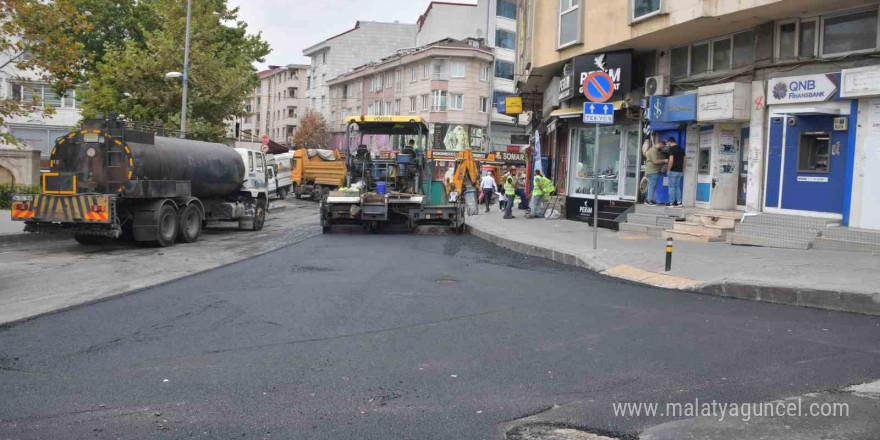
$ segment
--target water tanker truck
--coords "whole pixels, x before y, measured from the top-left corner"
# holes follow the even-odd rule
[[[50,170],[42,174],[40,195],[13,195],[12,219],[25,222],[25,232],[67,234],[84,244],[95,244],[128,235],[135,241],[170,247],[176,242],[194,243],[208,222],[218,221],[237,222],[240,228],[258,231],[263,227],[268,206],[266,157],[262,152],[229,147],[221,144],[166,137],[127,128],[123,122],[114,120],[86,120],[81,128],[57,139],[50,157]]]

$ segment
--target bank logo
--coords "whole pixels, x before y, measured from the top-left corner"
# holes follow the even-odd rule
[[[774,97],[779,100],[786,98],[788,91],[787,85],[783,82],[778,82],[773,88],[772,92]]]

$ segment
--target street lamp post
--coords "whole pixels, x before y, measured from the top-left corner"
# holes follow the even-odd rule
[[[187,11],[186,30],[185,43],[184,66],[182,78],[182,107],[181,111],[180,138],[185,138],[186,125],[187,107],[188,79],[188,69],[190,45],[191,8],[192,0],[187,0]]]

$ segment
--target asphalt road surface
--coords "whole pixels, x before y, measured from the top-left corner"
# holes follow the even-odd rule
[[[574,401],[578,406],[568,424],[628,435],[669,420],[613,416],[611,402],[688,402],[696,398],[740,402],[758,402],[875,380],[880,374],[880,318],[726,299],[637,286],[493,247],[469,235],[374,235],[337,231],[224,267],[130,295],[42,317],[0,329],[0,439],[95,438],[478,439],[502,439],[508,422]]]

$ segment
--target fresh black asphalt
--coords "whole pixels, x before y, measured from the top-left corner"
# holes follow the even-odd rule
[[[575,405],[574,417],[559,422],[630,435],[668,419],[614,417],[611,402],[688,402],[694,399],[736,402],[758,402],[870,381],[880,377],[880,318],[736,300],[637,286],[498,248],[468,235],[368,235],[337,231],[232,265],[133,294],[0,328],[0,439],[101,438],[482,439],[503,439],[502,424],[560,405]]]

